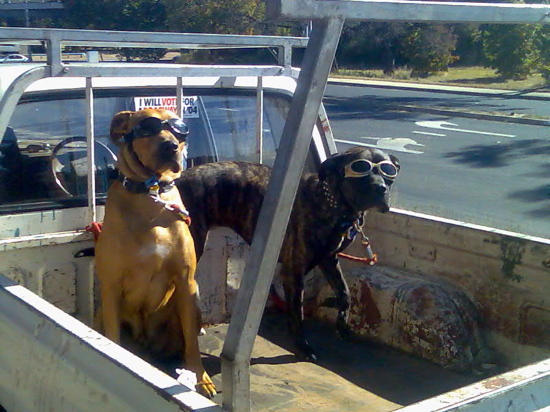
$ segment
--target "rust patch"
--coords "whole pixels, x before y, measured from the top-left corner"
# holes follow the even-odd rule
[[[495,377],[497,378],[491,378],[487,380],[482,382],[482,384],[486,389],[493,390],[499,389],[504,387],[512,383],[511,381],[505,378],[499,377]]]
[[[519,337],[520,343],[550,350],[550,309],[546,307],[541,307],[534,305],[529,305],[522,308],[520,320],[520,335]]]
[[[361,282],[361,289],[362,307],[364,308],[364,312],[363,321],[371,326],[375,326],[380,324],[382,319],[380,312],[375,302],[373,297],[369,286],[365,282]]]
[[[522,264],[523,254],[525,252],[526,240],[518,239],[507,237],[502,237],[500,244],[502,265],[501,272],[509,279],[518,282],[522,281],[523,277],[515,272],[516,266]]]

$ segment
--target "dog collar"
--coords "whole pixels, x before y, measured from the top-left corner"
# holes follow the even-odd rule
[[[338,203],[336,199],[332,193],[331,192],[327,182],[323,181],[321,185],[323,193],[330,207],[334,209],[336,209],[338,205]]]
[[[171,190],[175,187],[175,181],[167,182],[159,182],[156,175],[150,177],[150,178],[143,182],[134,181],[127,177],[119,171],[117,179],[122,182],[122,185],[124,188],[132,193],[141,193],[156,194],[169,192]]]

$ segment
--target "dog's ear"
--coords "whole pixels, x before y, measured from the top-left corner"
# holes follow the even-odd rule
[[[130,111],[123,111],[116,114],[111,121],[110,128],[110,136],[111,140],[116,146],[120,146],[124,138],[124,136],[130,132],[129,127],[129,120],[131,116],[134,112]]]
[[[320,181],[324,181],[330,176],[337,176],[340,174],[341,156],[338,154],[336,154],[331,157],[326,159],[320,166],[318,174]]]
[[[389,154],[389,157],[393,164],[397,167],[398,171],[400,170],[400,165],[399,161],[397,157],[391,154]]]

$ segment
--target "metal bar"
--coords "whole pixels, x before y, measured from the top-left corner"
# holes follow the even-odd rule
[[[271,177],[243,275],[240,288],[221,356],[222,362],[222,389],[224,394],[223,407],[234,412],[248,411],[250,407],[249,370],[251,353],[265,304],[281,246],[310,143],[313,130],[344,21],[341,17],[315,21],[313,33],[304,60],[296,91],[289,110]]]
[[[325,137],[323,140],[326,142],[329,155],[337,154],[338,152],[330,124],[324,105],[321,105],[319,112],[319,119],[321,123],[322,133],[324,133]]]
[[[262,77],[258,77],[256,100],[256,147],[257,159],[258,163],[263,163],[263,113],[264,97],[263,84]]]
[[[40,67],[36,67],[29,70],[17,77],[8,87],[0,101],[0,113],[3,113],[0,117],[0,136],[4,136],[5,132],[16,106],[27,87],[36,81],[41,79],[49,75],[49,68],[45,66]]]
[[[88,77],[86,80],[86,108],[85,112],[87,153],[87,161],[88,209],[88,218],[90,222],[95,222],[97,217],[96,214],[95,178],[95,170],[94,163],[95,155],[94,138],[95,140],[94,131],[94,111],[93,102],[94,94],[92,86],[92,79]]]
[[[46,52],[47,56],[47,64],[51,67],[51,71],[50,75],[55,76],[62,73],[62,56],[61,43],[58,34],[53,34],[46,40],[47,46]]]
[[[227,65],[223,66],[195,65],[157,64],[125,63],[121,64],[117,63],[100,63],[96,64],[75,64],[63,65],[63,71],[55,75],[70,77],[151,77],[151,73],[154,72],[156,77],[164,76],[167,77],[179,77],[183,76],[192,77],[203,77],[215,72],[216,77],[259,76],[279,76],[286,73],[291,73],[291,71],[279,66],[231,66]]]
[[[97,221],[96,196],[95,165],[95,154],[94,113],[94,94],[91,78],[86,78],[86,107],[85,112],[87,156],[87,192],[88,201],[87,218],[89,223]],[[88,271],[78,274],[78,287],[76,293],[77,309],[79,317],[82,321],[89,325],[93,325],[94,313],[94,264],[90,261]]]
[[[44,10],[63,9],[64,7],[63,3],[59,2],[59,3],[54,2],[42,3],[10,3],[0,2],[0,10],[23,10],[27,12],[30,10]]]
[[[110,47],[114,44],[118,47],[144,47],[167,48],[205,48],[229,46],[242,48],[255,47],[275,47],[279,46],[300,47],[307,47],[308,38],[301,37],[235,35],[219,34],[202,34],[180,33],[125,31],[55,29],[27,28],[0,28],[0,39],[11,39],[19,41],[31,41],[33,45],[40,41],[48,41],[52,39],[59,39],[64,45],[69,46],[87,45],[101,47]]]
[[[288,46],[280,46],[276,49],[278,49],[278,64],[285,67],[291,67],[292,63],[292,47]]]
[[[177,77],[177,83],[176,92],[177,96],[176,109],[177,114],[181,119],[183,116],[183,112],[182,114],[183,108],[183,81],[182,77]]]
[[[266,14],[268,18],[303,20],[326,18],[334,16],[352,20],[373,21],[387,21],[427,22],[434,21],[442,23],[504,23],[508,24],[525,23],[549,23],[548,17],[550,12],[550,5],[544,4],[531,4],[448,2],[434,2],[398,0],[267,0]]]

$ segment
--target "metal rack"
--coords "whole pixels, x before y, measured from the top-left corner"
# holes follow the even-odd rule
[[[159,33],[126,31],[116,32],[111,31],[21,28],[0,28],[0,40],[4,43],[27,45],[43,45],[46,50],[47,62],[21,65],[22,72],[9,86],[0,100],[0,137],[4,134],[13,113],[24,91],[34,82],[49,77],[76,77],[85,78],[86,108],[85,112],[88,162],[88,207],[87,222],[96,221],[97,215],[95,194],[94,151],[93,101],[94,97],[93,78],[102,77],[172,77],[176,79],[176,89],[178,109],[180,113],[184,86],[181,78],[198,77],[235,78],[239,76],[257,77],[258,103],[260,109],[263,98],[263,88],[262,77],[267,76],[289,76],[296,79],[298,71],[291,67],[292,52],[295,47],[306,47],[308,38],[298,37],[203,34]],[[134,48],[200,49],[261,48],[277,49],[278,65],[207,65],[156,63],[101,62],[65,63],[62,59],[62,50],[70,46],[116,48],[126,47]],[[81,287],[77,292],[83,317],[89,321],[93,318],[93,275],[81,280]],[[257,127],[258,141],[261,141],[262,127]]]

